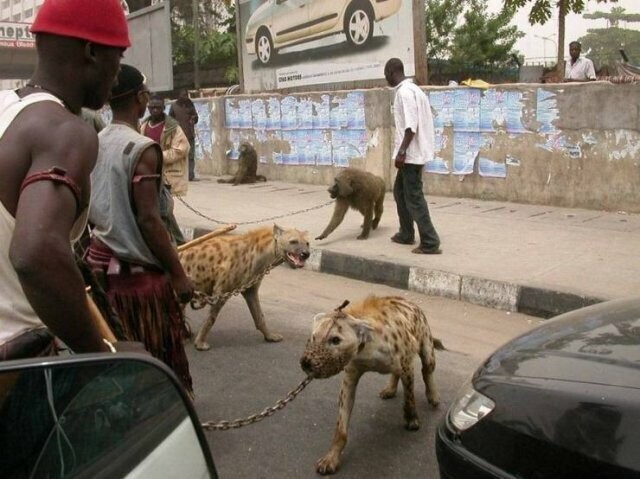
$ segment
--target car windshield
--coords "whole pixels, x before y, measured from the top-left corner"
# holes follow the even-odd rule
[[[0,376],[3,386],[0,390],[0,468],[3,478],[50,477],[51,471],[56,471],[55,477],[95,477],[108,466],[111,477],[122,477],[159,444],[167,434],[189,416],[174,385],[158,370],[142,363],[126,362],[117,364],[93,364],[60,366],[6,373]]]

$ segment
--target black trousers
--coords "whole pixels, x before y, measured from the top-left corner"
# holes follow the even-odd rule
[[[195,180],[195,139],[189,140],[190,148],[188,158],[188,177],[189,181]]]
[[[414,227],[415,221],[420,237],[420,248],[433,249],[440,247],[440,239],[431,221],[427,203],[424,196],[422,176],[424,165],[405,164],[398,172],[394,184],[394,194],[400,226],[399,237],[404,240],[413,240],[415,236]]]

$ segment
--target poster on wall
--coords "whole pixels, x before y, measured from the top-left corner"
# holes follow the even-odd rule
[[[409,76],[415,75],[412,6],[412,0],[238,0],[239,45],[242,61],[244,90],[249,93],[304,86],[363,80],[384,80],[383,69],[388,58],[398,57],[405,63],[405,73]]]

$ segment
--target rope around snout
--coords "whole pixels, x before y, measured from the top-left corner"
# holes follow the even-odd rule
[[[254,414],[245,418],[237,419],[232,421],[224,420],[217,422],[209,421],[200,423],[204,430],[211,431],[225,431],[231,429],[236,429],[247,425],[256,423],[284,408],[289,403],[294,400],[297,395],[312,381],[312,377],[308,376],[293,390],[288,393],[283,399],[277,401],[275,405],[267,408],[258,414]]]

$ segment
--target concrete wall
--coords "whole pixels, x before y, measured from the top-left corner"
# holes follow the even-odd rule
[[[435,161],[429,164],[425,173],[426,190],[432,194],[640,213],[640,90],[640,85],[612,85],[604,81],[586,84],[527,84],[503,85],[481,90],[458,87],[426,87],[435,114],[437,151]],[[390,188],[395,173],[391,160],[393,135],[392,90],[381,88],[358,91],[321,92],[282,96],[275,94],[216,98],[211,100],[211,149],[197,166],[200,171],[218,175],[231,173],[235,168],[234,152],[242,140],[255,145],[262,162],[258,171],[269,179],[316,184],[330,184],[338,167],[334,163],[344,166],[346,153],[349,165],[367,170],[384,177]],[[282,117],[270,123],[264,119],[267,104],[281,106]],[[333,160],[315,158],[314,152],[327,148],[333,152]],[[364,125],[351,119],[364,109]],[[289,123],[280,131],[277,121]]]

